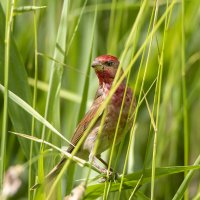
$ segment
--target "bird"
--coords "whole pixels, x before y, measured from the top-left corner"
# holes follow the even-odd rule
[[[133,91],[127,84],[126,78],[124,78],[115,91],[110,100],[106,106],[101,114],[99,114],[98,118],[85,138],[83,142],[77,152],[76,156],[86,160],[93,161],[96,167],[105,173],[106,169],[99,166],[95,162],[94,158],[100,160],[107,168],[107,163],[100,157],[101,153],[108,149],[112,146],[115,134],[116,134],[116,140],[115,144],[118,144],[126,134],[132,125],[132,117],[134,113],[136,106],[136,102],[135,97]],[[98,79],[99,83],[94,100],[91,106],[88,111],[80,122],[75,130],[73,135],[71,139],[71,143],[67,149],[67,153],[72,153],[75,147],[80,140],[83,136],[91,121],[94,117],[100,107],[108,96],[111,89],[119,67],[120,62],[119,62],[118,58],[112,55],[102,55],[97,57],[96,57],[92,63],[92,67],[94,70]],[[59,163],[49,172],[45,178],[45,180],[53,180],[59,173],[67,160],[67,157],[63,157]],[[94,153],[94,149],[97,139],[98,137],[99,145]],[[102,116],[105,111],[105,117],[102,125],[101,123]],[[120,68],[120,78],[124,73],[122,68]],[[120,116],[119,124],[117,131],[116,129],[119,117]],[[39,184],[37,184],[31,188],[36,189]],[[120,112],[122,106],[122,112]]]

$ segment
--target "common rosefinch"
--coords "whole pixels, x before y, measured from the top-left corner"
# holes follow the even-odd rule
[[[86,160],[89,158],[90,162],[94,157],[97,158],[106,165],[106,163],[100,158],[100,154],[112,146],[113,140],[116,132],[117,133],[116,142],[115,144],[118,144],[126,132],[123,130],[128,126],[127,130],[132,124],[130,119],[134,111],[136,105],[134,97],[131,88],[126,86],[126,79],[125,78],[121,84],[118,87],[104,110],[106,113],[105,119],[101,128],[100,135],[98,135],[103,114],[100,115],[84,141],[78,151],[76,155],[77,156]],[[98,57],[93,61],[92,65],[99,80],[99,86],[97,91],[95,97],[94,101],[89,110],[85,115],[78,125],[73,136],[71,140],[72,145],[68,146],[67,152],[71,153],[79,141],[82,137],[84,133],[91,121],[94,117],[97,111],[108,95],[113,83],[116,74],[118,69],[119,63],[118,59],[116,57],[109,55],[103,55]],[[59,173],[67,159],[65,156],[59,163],[58,165],[54,167],[46,177],[46,179],[51,180]],[[117,132],[116,131],[116,127],[118,122],[121,106],[123,106],[120,118],[120,120]],[[97,147],[96,152],[93,151],[98,137],[99,143]],[[100,167],[94,163],[96,167],[100,169]],[[121,69],[120,73],[122,76],[123,72]],[[124,103],[122,103],[125,96]],[[125,91],[127,93],[124,95]]]

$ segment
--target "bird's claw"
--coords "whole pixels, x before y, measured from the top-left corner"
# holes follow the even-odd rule
[[[98,181],[101,183],[105,182],[106,181],[116,181],[117,180],[119,176],[117,172],[109,171],[105,169],[101,171],[103,172],[102,173],[105,175]]]

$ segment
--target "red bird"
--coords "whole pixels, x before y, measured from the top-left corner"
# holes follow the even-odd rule
[[[136,105],[134,97],[131,88],[126,86],[126,79],[124,79],[122,83],[119,85],[105,109],[104,112],[106,112],[105,120],[101,129],[99,136],[98,135],[103,114],[100,115],[84,141],[83,142],[76,155],[81,158],[92,161],[93,157],[97,158],[105,164],[107,164],[100,158],[100,154],[112,146],[118,120],[123,99],[125,95],[123,110],[121,114],[120,121],[117,132],[116,142],[115,144],[119,143],[126,132],[124,131],[126,127],[130,128],[132,124],[131,116],[133,115]],[[67,152],[71,153],[79,141],[82,137],[85,131],[94,117],[98,109],[108,96],[118,69],[119,63],[118,59],[116,57],[109,55],[103,55],[98,57],[93,61],[92,65],[99,80],[99,86],[97,91],[95,97],[94,101],[89,110],[85,115],[78,125],[75,131],[71,140],[72,145],[68,146]],[[54,167],[46,177],[46,179],[51,180],[59,173],[67,159],[65,156],[59,163],[58,165]],[[100,141],[94,156],[93,151],[98,137]],[[93,163],[100,169],[102,169],[95,162]],[[119,73],[123,74],[122,69]],[[101,171],[105,173],[105,170]],[[125,91],[127,93],[124,95]]]

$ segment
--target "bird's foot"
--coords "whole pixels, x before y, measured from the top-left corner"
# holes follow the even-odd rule
[[[104,174],[104,176],[98,181],[101,183],[105,182],[106,181],[114,181],[115,182],[119,177],[118,173],[117,172],[109,171],[106,169],[102,169],[102,174]]]

